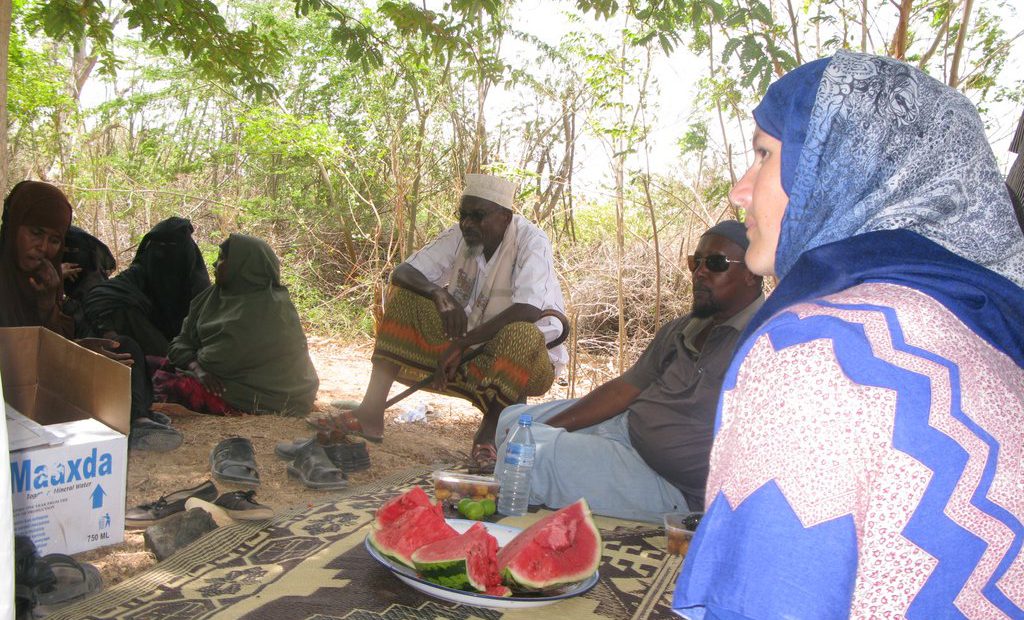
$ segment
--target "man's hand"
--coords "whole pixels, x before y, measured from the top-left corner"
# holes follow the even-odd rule
[[[447,383],[454,379],[465,348],[458,340],[449,345],[439,358],[438,367],[435,372],[432,387],[437,390],[442,390],[446,387]]]
[[[72,263],[61,263],[61,271],[63,279],[69,281],[74,282],[83,270],[78,264]]]
[[[202,368],[198,361],[194,361],[189,364],[189,369],[196,377],[206,390],[218,396],[223,396],[224,390],[223,384],[216,376]]]
[[[76,340],[76,343],[94,352],[104,355],[110,359],[129,367],[133,366],[134,361],[130,353],[119,353],[112,350],[119,348],[120,344],[117,341],[103,338],[83,338]]]
[[[467,322],[467,316],[464,310],[447,290],[443,288],[439,288],[431,295],[440,316],[445,335],[452,340],[462,337],[466,334]]]

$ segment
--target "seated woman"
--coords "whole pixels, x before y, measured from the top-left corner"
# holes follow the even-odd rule
[[[91,325],[85,315],[84,301],[90,291],[98,285],[109,280],[109,276],[116,269],[116,261],[108,247],[101,241],[81,228],[71,226],[65,238],[62,267],[65,296],[61,311],[74,319],[76,334],[84,334],[93,332]]]
[[[1024,495],[1021,491],[1024,432],[1024,240],[976,110],[963,95],[906,64],[886,58],[843,52],[803,66],[774,83],[755,112],[754,163],[729,195],[747,213],[749,269],[782,280],[750,324],[724,381],[706,495],[707,512],[690,547],[675,593],[674,608],[687,618],[1024,618]]]
[[[43,326],[69,339],[76,337],[74,321],[61,312],[62,293],[61,262],[64,242],[72,217],[71,204],[59,189],[49,184],[36,181],[23,181],[14,186],[5,200],[0,231],[0,327]],[[87,338],[76,339],[78,344],[130,366],[132,398],[130,448],[143,450],[166,451],[178,447],[182,441],[181,433],[154,418],[160,415],[150,411],[152,396],[141,348],[129,338],[117,336],[113,339]]]
[[[169,342],[178,335],[192,299],[210,285],[208,273],[200,251],[192,236],[194,229],[189,220],[178,217],[171,217],[157,224],[142,238],[131,265],[112,279],[97,286],[90,291],[85,301],[85,313],[95,334],[120,333],[131,337],[139,343],[146,355],[166,357]]]
[[[220,254],[215,265],[215,284],[194,298],[180,334],[171,342],[168,353],[169,361],[182,372],[176,376],[159,370],[154,379],[158,396],[195,410],[210,413],[227,413],[233,410],[252,413],[281,412],[292,415],[305,415],[311,410],[319,385],[318,376],[309,356],[306,339],[297,313],[286,288],[280,283],[280,263],[267,242],[246,235],[232,234],[220,247]]]

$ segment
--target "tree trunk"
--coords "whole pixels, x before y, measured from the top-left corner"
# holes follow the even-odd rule
[[[8,133],[8,110],[7,106],[8,84],[8,60],[10,36],[12,17],[12,0],[0,0],[0,191],[6,197],[8,184],[8,155],[7,151]]]
[[[963,7],[963,17],[957,35],[953,58],[951,64],[950,75],[948,85],[956,89],[959,84],[959,67],[961,60],[964,44],[966,40],[973,4],[973,0],[964,0]]]
[[[894,58],[904,60],[908,43],[907,38],[909,23],[913,0],[902,0],[900,5],[899,20],[894,36],[892,45],[891,54]]]

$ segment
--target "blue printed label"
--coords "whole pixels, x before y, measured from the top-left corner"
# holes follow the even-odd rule
[[[507,448],[505,459],[505,465],[520,466],[532,467],[534,462],[536,447],[532,445],[518,444],[510,444]]]

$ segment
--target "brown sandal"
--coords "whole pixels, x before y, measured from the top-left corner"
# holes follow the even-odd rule
[[[375,436],[367,435],[363,430],[360,421],[349,411],[343,411],[336,413],[329,413],[306,417],[307,424],[315,430],[333,434],[338,431],[357,436],[373,443],[383,443],[383,436]]]
[[[495,444],[491,443],[485,443],[481,444],[474,444],[471,453],[467,466],[469,474],[474,474],[489,475],[493,474],[497,460],[497,452]]]

